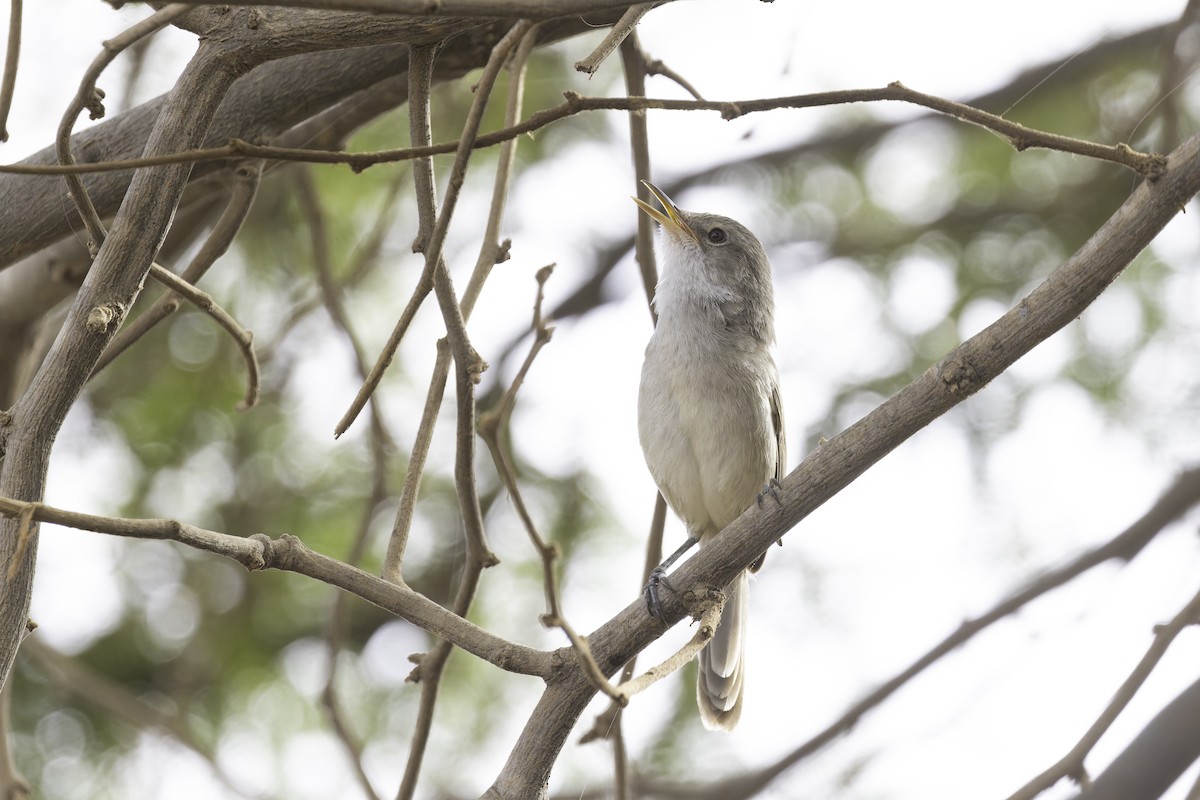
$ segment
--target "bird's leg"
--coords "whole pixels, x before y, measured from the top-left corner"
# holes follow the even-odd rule
[[[666,571],[681,557],[699,542],[699,538],[693,535],[689,535],[686,541],[677,550],[651,571],[647,585],[644,591],[648,610],[651,615],[661,621],[663,617],[662,609],[658,594],[658,586],[664,586],[669,589],[673,589],[666,577]]]
[[[782,502],[778,492],[782,487],[781,482],[776,478],[772,477],[763,487],[763,489],[757,494],[756,501],[757,505],[761,508],[765,496],[770,495],[775,501],[778,507],[782,507]],[[759,560],[755,562],[756,566],[751,566],[751,571],[756,572],[761,565],[764,554]],[[778,539],[777,545],[782,546],[782,539]]]

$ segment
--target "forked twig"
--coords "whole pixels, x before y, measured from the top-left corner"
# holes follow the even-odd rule
[[[448,344],[443,341],[438,343],[438,352],[417,432],[409,459],[399,504],[381,574],[388,581],[403,583],[402,566],[425,464],[431,444],[449,373],[450,355]],[[502,144],[498,160],[490,212],[476,265],[463,294],[461,306],[464,319],[469,319],[482,288],[495,263],[507,257],[507,246],[499,241],[499,230],[503,216],[516,148],[516,139]],[[525,69],[537,37],[537,25],[527,31],[510,62],[509,89],[505,114],[506,124],[520,117],[523,98]]]
[[[1200,624],[1200,591],[1170,622],[1156,628],[1153,641],[1141,660],[1119,688],[1101,714],[1073,748],[1057,762],[1010,796],[1007,800],[1031,800],[1066,776],[1086,789],[1089,781],[1084,761],[1099,740],[1115,721],[1147,679],[1178,634],[1187,626]]]
[[[542,563],[543,585],[547,610],[541,618],[543,626],[559,628],[567,637],[583,669],[596,688],[615,700],[622,700],[592,656],[586,639],[573,628],[564,615],[555,577],[555,566],[559,553],[557,546],[548,542],[540,535],[524,501],[512,461],[500,440],[502,431],[507,429],[519,390],[540,350],[551,340],[554,329],[542,315],[545,285],[554,268],[553,263],[537,271],[536,278],[538,287],[534,304],[532,328],[534,338],[527,356],[495,408],[479,417],[479,432],[489,449],[494,463],[516,511]]]

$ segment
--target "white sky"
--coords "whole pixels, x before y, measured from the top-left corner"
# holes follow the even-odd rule
[[[1196,424],[1161,448],[1099,414],[1080,392],[1057,386],[1024,409],[1021,426],[987,459],[988,496],[976,494],[965,444],[950,426],[935,422],[802,524],[754,584],[748,705],[736,735],[703,740],[696,758],[706,764],[759,763],[794,746],[945,635],[967,616],[983,612],[1040,566],[1053,565],[1115,534],[1147,508],[1180,465],[1195,457]],[[1193,540],[1180,531],[1126,569],[1105,568],[1006,622],[930,672],[861,724],[853,736],[763,797],[825,796],[858,757],[868,764],[850,796],[925,799],[1004,796],[1067,752],[1149,644],[1150,625],[1167,620],[1195,590],[1199,564]],[[962,98],[993,88],[1026,66],[1070,54],[1098,40],[1175,18],[1183,0],[970,3],[940,1],[808,3],[694,0],[655,9],[639,27],[643,45],[715,100],[885,85],[893,79],[930,94]],[[613,284],[629,288],[628,298],[559,331],[534,368],[515,421],[524,452],[549,471],[588,459],[625,533],[599,545],[612,573],[630,576],[620,587],[569,578],[566,609],[581,631],[604,621],[633,596],[653,490],[636,443],[635,396],[648,319],[631,269]],[[595,144],[518,185],[513,194],[514,261],[499,270],[471,327],[478,342],[513,331],[512,308],[532,298],[532,271],[548,261],[559,261],[550,299],[567,294],[584,264],[574,242],[603,231],[613,239],[633,229],[632,170],[609,149]],[[879,350],[876,336],[846,327],[865,288],[838,269],[817,265],[777,286],[781,350],[793,467],[806,430],[824,409],[820,388]],[[56,42],[55,48],[26,49],[3,161],[13,161],[51,142],[57,119],[102,40],[146,13],[134,5],[116,12],[93,0],[26,4],[26,43]],[[103,538],[48,530],[44,536],[34,615],[51,643],[76,646],[114,621],[120,605],[102,568],[112,549]],[[727,124],[714,115],[655,113],[650,118],[656,172],[665,177],[811,131],[827,111],[765,114]],[[105,511],[107,487],[93,476],[120,476],[124,456],[111,446],[73,453],[72,441],[104,439],[102,422],[74,415],[57,448],[48,501],[68,508]],[[1097,771],[1141,725],[1194,676],[1200,645],[1194,631],[1180,639],[1090,763]],[[164,797],[218,797],[202,768],[181,757],[178,770],[142,770]],[[626,720],[634,752],[644,745],[675,690],[668,682],[636,701]],[[167,89],[192,49],[191,37],[175,33],[176,46],[159,49],[139,101]],[[571,745],[555,777],[555,786],[584,772],[604,781],[608,752]],[[747,200],[705,188],[678,199],[682,206],[742,216]],[[231,770],[253,780],[264,755],[249,735],[221,751]],[[319,426],[332,427],[353,387],[333,387],[303,409]],[[337,762],[327,738],[309,735],[288,750],[288,765]],[[1164,233],[1160,255],[1188,259],[1198,252],[1194,226],[1187,220]],[[1052,340],[1014,368],[1032,377],[1054,372],[1064,344]],[[934,266],[913,266],[917,296],[937,298],[947,282]],[[358,796],[318,780],[288,787],[294,797]],[[376,753],[373,769],[385,794],[394,790],[395,753]],[[1100,312],[1118,328],[1129,312],[1117,293]],[[1178,297],[1200,299],[1200,281],[1180,277]],[[682,629],[642,660],[647,664],[689,634]],[[679,96],[669,81],[654,79],[651,95]],[[421,402],[422,397],[395,398],[397,418]],[[1179,353],[1162,353],[1163,364],[1179,369]],[[1003,309],[980,309],[981,326]],[[500,534],[499,548],[525,546]],[[481,754],[478,763],[500,763],[498,754]],[[333,347],[313,360],[340,358]],[[590,43],[569,45],[582,58]],[[911,113],[896,106],[872,113]],[[1046,797],[1070,796],[1062,785]],[[674,522],[667,543],[682,536]],[[69,601],[87,594],[87,608]]]

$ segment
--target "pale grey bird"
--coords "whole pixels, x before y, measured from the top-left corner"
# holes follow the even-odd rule
[[[654,300],[659,321],[646,349],[639,394],[639,437],[650,472],[664,498],[688,528],[689,540],[656,570],[646,591],[652,613],[658,614],[658,584],[665,582],[665,569],[696,542],[702,546],[776,485],[783,474],[786,456],[778,373],[772,354],[774,305],[770,263],[761,243],[744,225],[723,216],[680,211],[663,192],[647,182],[646,186],[664,207],[662,212],[636,197],[635,202],[662,226],[658,244],[661,273]],[[740,718],[745,675],[744,641],[746,628],[748,572],[744,571],[726,589],[727,598],[715,636],[701,653],[697,693],[701,718],[706,728],[731,730]],[[750,569],[758,570],[761,558]]]

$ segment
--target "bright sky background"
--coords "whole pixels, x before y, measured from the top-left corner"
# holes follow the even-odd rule
[[[966,446],[956,431],[936,422],[799,526],[754,584],[747,708],[736,735],[711,739],[701,757],[757,764],[794,746],[971,616],[985,611],[1038,567],[1054,565],[1110,537],[1145,511],[1200,442],[1194,421],[1170,441],[1149,444],[1138,434],[1100,416],[1079,390],[1060,387],[1036,395],[1019,428],[987,460],[988,496],[976,493]],[[998,627],[928,673],[861,724],[851,739],[762,797],[820,796],[857,757],[868,763],[853,796],[924,799],[1005,796],[1060,757],[1085,730],[1149,644],[1150,625],[1167,620],[1195,592],[1200,566],[1192,531],[1182,526],[1127,569],[1103,568]],[[655,9],[639,27],[643,45],[715,100],[885,85],[896,79],[927,93],[962,99],[998,86],[1026,66],[1071,54],[1101,39],[1176,18],[1184,0],[970,3],[922,0],[905,3],[715,2],[696,0]],[[516,417],[517,439],[528,456],[550,471],[586,458],[603,480],[600,502],[612,507],[626,533],[596,547],[627,586],[567,576],[567,611],[578,630],[592,629],[632,598],[642,555],[635,543],[648,524],[653,491],[636,439],[635,389],[649,323],[634,271],[628,264],[612,280],[628,297],[560,330],[535,366]],[[514,261],[498,270],[471,328],[477,341],[505,341],[516,328],[511,309],[532,299],[532,271],[548,261],[560,263],[549,289],[551,300],[567,295],[588,263],[579,241],[627,236],[634,224],[631,168],[603,145],[582,143],[552,169],[542,166],[514,191],[508,228],[515,241]],[[877,334],[854,313],[871,288],[828,264],[781,271],[777,262],[780,355],[794,467],[811,424],[824,412],[823,388],[882,353]],[[26,4],[26,42],[57,41],[54,49],[26,50],[2,161],[16,160],[50,143],[57,120],[102,40],[146,13],[135,5],[116,11],[94,0]],[[99,565],[112,556],[104,538],[48,529],[43,538],[34,613],[48,642],[68,648],[81,646],[118,611],[114,588]],[[800,136],[838,109],[764,114],[726,124],[715,115],[654,113],[649,117],[656,174],[664,178]],[[121,452],[102,446],[103,424],[73,414],[56,450],[47,501],[80,511],[110,511],[103,476],[120,475]],[[1089,762],[1098,769],[1167,701],[1194,678],[1200,643],[1194,630],[1181,638]],[[181,756],[163,771],[158,748],[148,746],[145,774],[169,797],[219,797],[201,765]],[[177,45],[156,48],[138,101],[167,90],[194,46],[190,35],[172,34]],[[946,276],[917,266],[907,295],[893,299],[919,320],[948,302]],[[752,199],[705,188],[675,199],[682,207],[734,215],[754,228]],[[658,687],[633,704],[625,727],[635,753],[668,702],[674,689]],[[318,430],[332,429],[355,385],[317,392],[302,411]],[[554,778],[605,775],[608,751],[571,744]],[[1160,238],[1160,255],[1181,260],[1198,255],[1194,221],[1181,218]],[[1118,290],[1081,323],[1119,334],[1131,311]],[[1028,376],[1050,375],[1061,361],[1064,342],[1051,340],[1013,368]],[[288,764],[336,762],[326,738],[298,740]],[[248,743],[223,753],[232,772],[252,776],[265,756]],[[291,788],[295,797],[357,797],[314,779]],[[1179,277],[1181,309],[1200,303],[1200,280]],[[342,353],[333,345],[313,355],[314,379]],[[379,786],[394,787],[390,751],[377,756]],[[396,429],[424,397],[396,398]],[[648,664],[690,634],[682,628],[644,658]],[[649,84],[654,96],[679,96],[679,89],[660,77]],[[488,781],[506,753],[479,754]],[[474,243],[465,230],[450,245],[465,254]],[[979,308],[977,330],[1003,311]],[[1164,354],[1165,374],[1182,366],[1176,353]],[[916,112],[894,105],[871,113],[901,115]],[[528,547],[521,539],[500,536],[500,547]],[[578,40],[568,46],[581,58],[591,45]],[[908,191],[922,192],[919,162]],[[970,401],[986,414],[991,394]],[[435,333],[436,319],[410,341]],[[672,521],[668,547],[683,535]],[[937,160],[936,140],[920,157]],[[1070,796],[1063,785],[1045,797]]]

